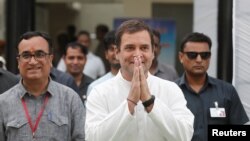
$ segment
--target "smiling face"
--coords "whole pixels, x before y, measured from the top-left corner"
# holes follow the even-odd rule
[[[197,76],[202,76],[206,75],[206,72],[209,66],[210,61],[210,57],[209,57],[206,59],[202,59],[200,55],[199,55],[195,58],[194,59],[188,58],[187,54],[185,52],[198,52],[196,53],[205,52],[210,52],[209,46],[208,43],[204,42],[192,42],[190,41],[186,43],[185,44],[183,51],[183,52],[179,52],[179,57],[180,61],[182,64],[185,70],[185,71],[188,75]]]
[[[140,31],[132,33],[124,33],[121,38],[121,42],[116,54],[121,66],[121,72],[124,78],[128,80],[132,80],[134,68],[134,57],[138,57],[140,56],[142,61],[142,65],[144,70],[145,75],[147,75],[147,73],[152,63],[153,57],[154,59],[154,54],[152,48],[151,40],[149,32],[145,30],[141,30],[143,31]]]
[[[66,54],[64,58],[65,64],[66,64],[67,72],[74,76],[81,75],[87,60],[85,54],[82,52],[80,47],[76,48],[69,47],[66,51]]]
[[[25,60],[20,57],[17,58],[18,62],[18,66],[20,73],[20,74],[24,81],[27,80],[47,80],[49,76],[50,70],[52,66],[52,63],[53,55],[49,55],[49,47],[48,43],[44,38],[38,36],[25,40],[27,39],[24,39],[19,43],[18,48],[18,55],[26,53],[27,54],[34,54],[38,52],[43,52],[47,54],[43,57],[39,59],[35,59],[33,55],[29,61],[23,61]]]

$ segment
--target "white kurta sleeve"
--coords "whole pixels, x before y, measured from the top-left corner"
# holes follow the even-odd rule
[[[148,122],[152,124],[148,126],[156,127],[167,140],[174,141],[190,141],[193,135],[193,125],[194,117],[190,110],[186,107],[186,103],[187,103],[184,96],[182,92],[179,88],[178,86],[173,85],[170,92],[169,90],[165,95],[162,95],[161,99],[156,97],[153,109],[152,110],[148,115],[152,122]],[[168,102],[162,101],[162,97],[164,99],[168,98]]]
[[[124,139],[124,135],[123,137],[122,134],[127,132],[131,126],[135,126],[134,121],[135,123],[135,118],[130,113],[128,109],[128,105],[126,100],[123,101],[116,109],[111,112],[110,113],[108,107],[106,107],[107,103],[106,104],[105,98],[98,94],[96,90],[94,89],[93,89],[90,94],[88,98],[86,106],[87,106],[86,122],[85,126],[86,140],[89,141],[103,141],[114,140],[118,141]]]

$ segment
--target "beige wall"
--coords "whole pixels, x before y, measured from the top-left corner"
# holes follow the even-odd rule
[[[88,19],[87,24],[85,20],[86,19],[81,19],[80,22],[80,27],[83,28],[87,28],[93,31],[93,26],[100,20],[101,20],[106,23],[111,27],[112,25],[110,19],[114,17],[114,16],[119,17],[119,16],[132,17],[151,17],[151,6],[152,2],[174,3],[191,3],[194,1],[192,0],[37,0],[37,3],[49,3],[66,2],[70,2],[77,1],[85,3],[84,8],[89,6],[93,8],[99,8],[97,9],[93,9],[87,8],[88,9],[88,13],[86,14],[82,14],[84,12],[86,12],[86,9],[82,9],[81,11],[81,18],[87,15]],[[5,29],[4,20],[4,1],[6,0],[0,0],[0,39],[5,37],[4,36]],[[105,16],[102,16],[95,11],[100,11],[106,13]],[[108,9],[113,7],[113,10]],[[114,2],[115,3],[110,3],[110,2]],[[86,4],[86,3],[90,3],[91,4]],[[95,16],[97,17],[92,17]]]
[[[193,0],[150,0],[153,2],[157,2],[170,3],[193,3]]]
[[[105,3],[116,2],[121,2],[128,1],[126,0],[37,0],[37,2],[47,2],[45,3],[50,2],[54,2],[52,3],[57,2],[69,2],[78,1],[87,2],[96,3],[98,2],[103,3],[107,2]],[[192,0],[150,0],[149,1],[156,2],[160,2],[175,3],[191,3],[194,1]],[[144,1],[142,0],[133,0],[136,1]],[[128,0],[129,1],[131,0]]]
[[[139,17],[148,18],[152,17],[152,3],[191,3],[194,1],[192,0],[37,0],[37,3],[55,4],[59,2],[63,2],[69,4],[75,1],[79,2],[80,3],[80,7],[82,8],[78,9],[78,15],[74,15],[74,19],[70,16],[70,20],[75,20],[75,26],[76,24],[78,30],[84,29],[89,31],[90,33],[94,33],[96,25],[100,23],[108,25],[111,30],[113,26],[113,22],[114,18],[125,17]],[[58,21],[54,21],[52,24],[49,20],[49,27],[44,27],[39,26],[39,28],[46,29],[50,29],[49,31],[53,36],[58,33],[59,27],[62,27],[62,31],[64,29],[62,26],[66,27],[65,26],[64,22],[58,25]],[[93,40],[92,46],[91,50],[95,50],[97,40]],[[48,13],[49,19],[50,20],[56,20],[55,19],[51,17],[51,13]],[[59,16],[69,15],[65,14],[70,11],[65,11],[65,13]],[[53,25],[57,25],[57,27],[52,27],[50,26],[55,26]],[[44,26],[46,26],[45,23]]]
[[[151,9],[151,0],[123,0],[124,9],[125,13],[124,14],[128,17],[140,17],[147,18],[151,17],[152,10]]]
[[[117,17],[121,17],[125,16],[124,13],[124,6],[120,3],[115,3],[113,4],[83,4],[78,18],[80,18],[80,25],[79,25],[81,29],[86,29],[90,32],[94,32],[95,30],[95,26],[100,23],[108,25],[111,30],[113,26],[113,19]]]
[[[95,32],[95,28],[97,25],[98,24],[105,24],[110,28],[108,29],[113,29],[113,22],[114,18],[121,17],[125,16],[124,15],[124,8],[122,4],[121,3],[103,4],[85,4],[87,3],[83,4],[79,14],[79,18],[80,22],[78,25],[78,29],[81,30],[87,30],[91,33],[93,33]],[[92,40],[92,45],[91,50],[95,50],[96,45],[97,47],[97,42],[96,40]]]
[[[4,14],[4,0],[0,0],[0,39],[5,39],[4,35],[5,29],[5,24],[4,21],[5,23],[4,17],[5,19]]]

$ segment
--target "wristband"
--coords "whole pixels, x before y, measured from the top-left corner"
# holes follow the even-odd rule
[[[146,108],[152,104],[154,103],[155,97],[154,95],[151,95],[151,98],[147,100],[142,103],[145,108]]]
[[[137,103],[127,98],[127,100],[131,102],[135,105],[137,105]]]

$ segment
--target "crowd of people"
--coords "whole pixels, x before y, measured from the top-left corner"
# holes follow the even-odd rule
[[[75,28],[68,26],[69,36],[62,34],[58,39],[62,48],[60,60],[57,66],[53,66],[54,51],[51,39],[47,33],[35,31],[29,31],[21,35],[17,46],[18,54],[16,58],[18,63],[19,74],[15,75],[0,67],[0,141],[16,141],[20,140],[27,141],[38,140],[43,141],[47,140],[60,141],[99,141],[103,140],[116,141],[207,141],[208,125],[214,124],[229,125],[245,125],[249,120],[235,88],[227,82],[209,76],[207,72],[210,63],[212,42],[206,34],[196,32],[190,33],[182,40],[178,54],[179,60],[185,70],[180,77],[174,67],[158,59],[161,50],[160,35],[159,31],[155,30],[140,20],[133,19],[123,22],[115,31],[111,31],[104,25],[99,25],[96,30],[99,42],[96,54],[90,51],[91,41],[89,32],[85,30],[80,31],[74,36]]]

